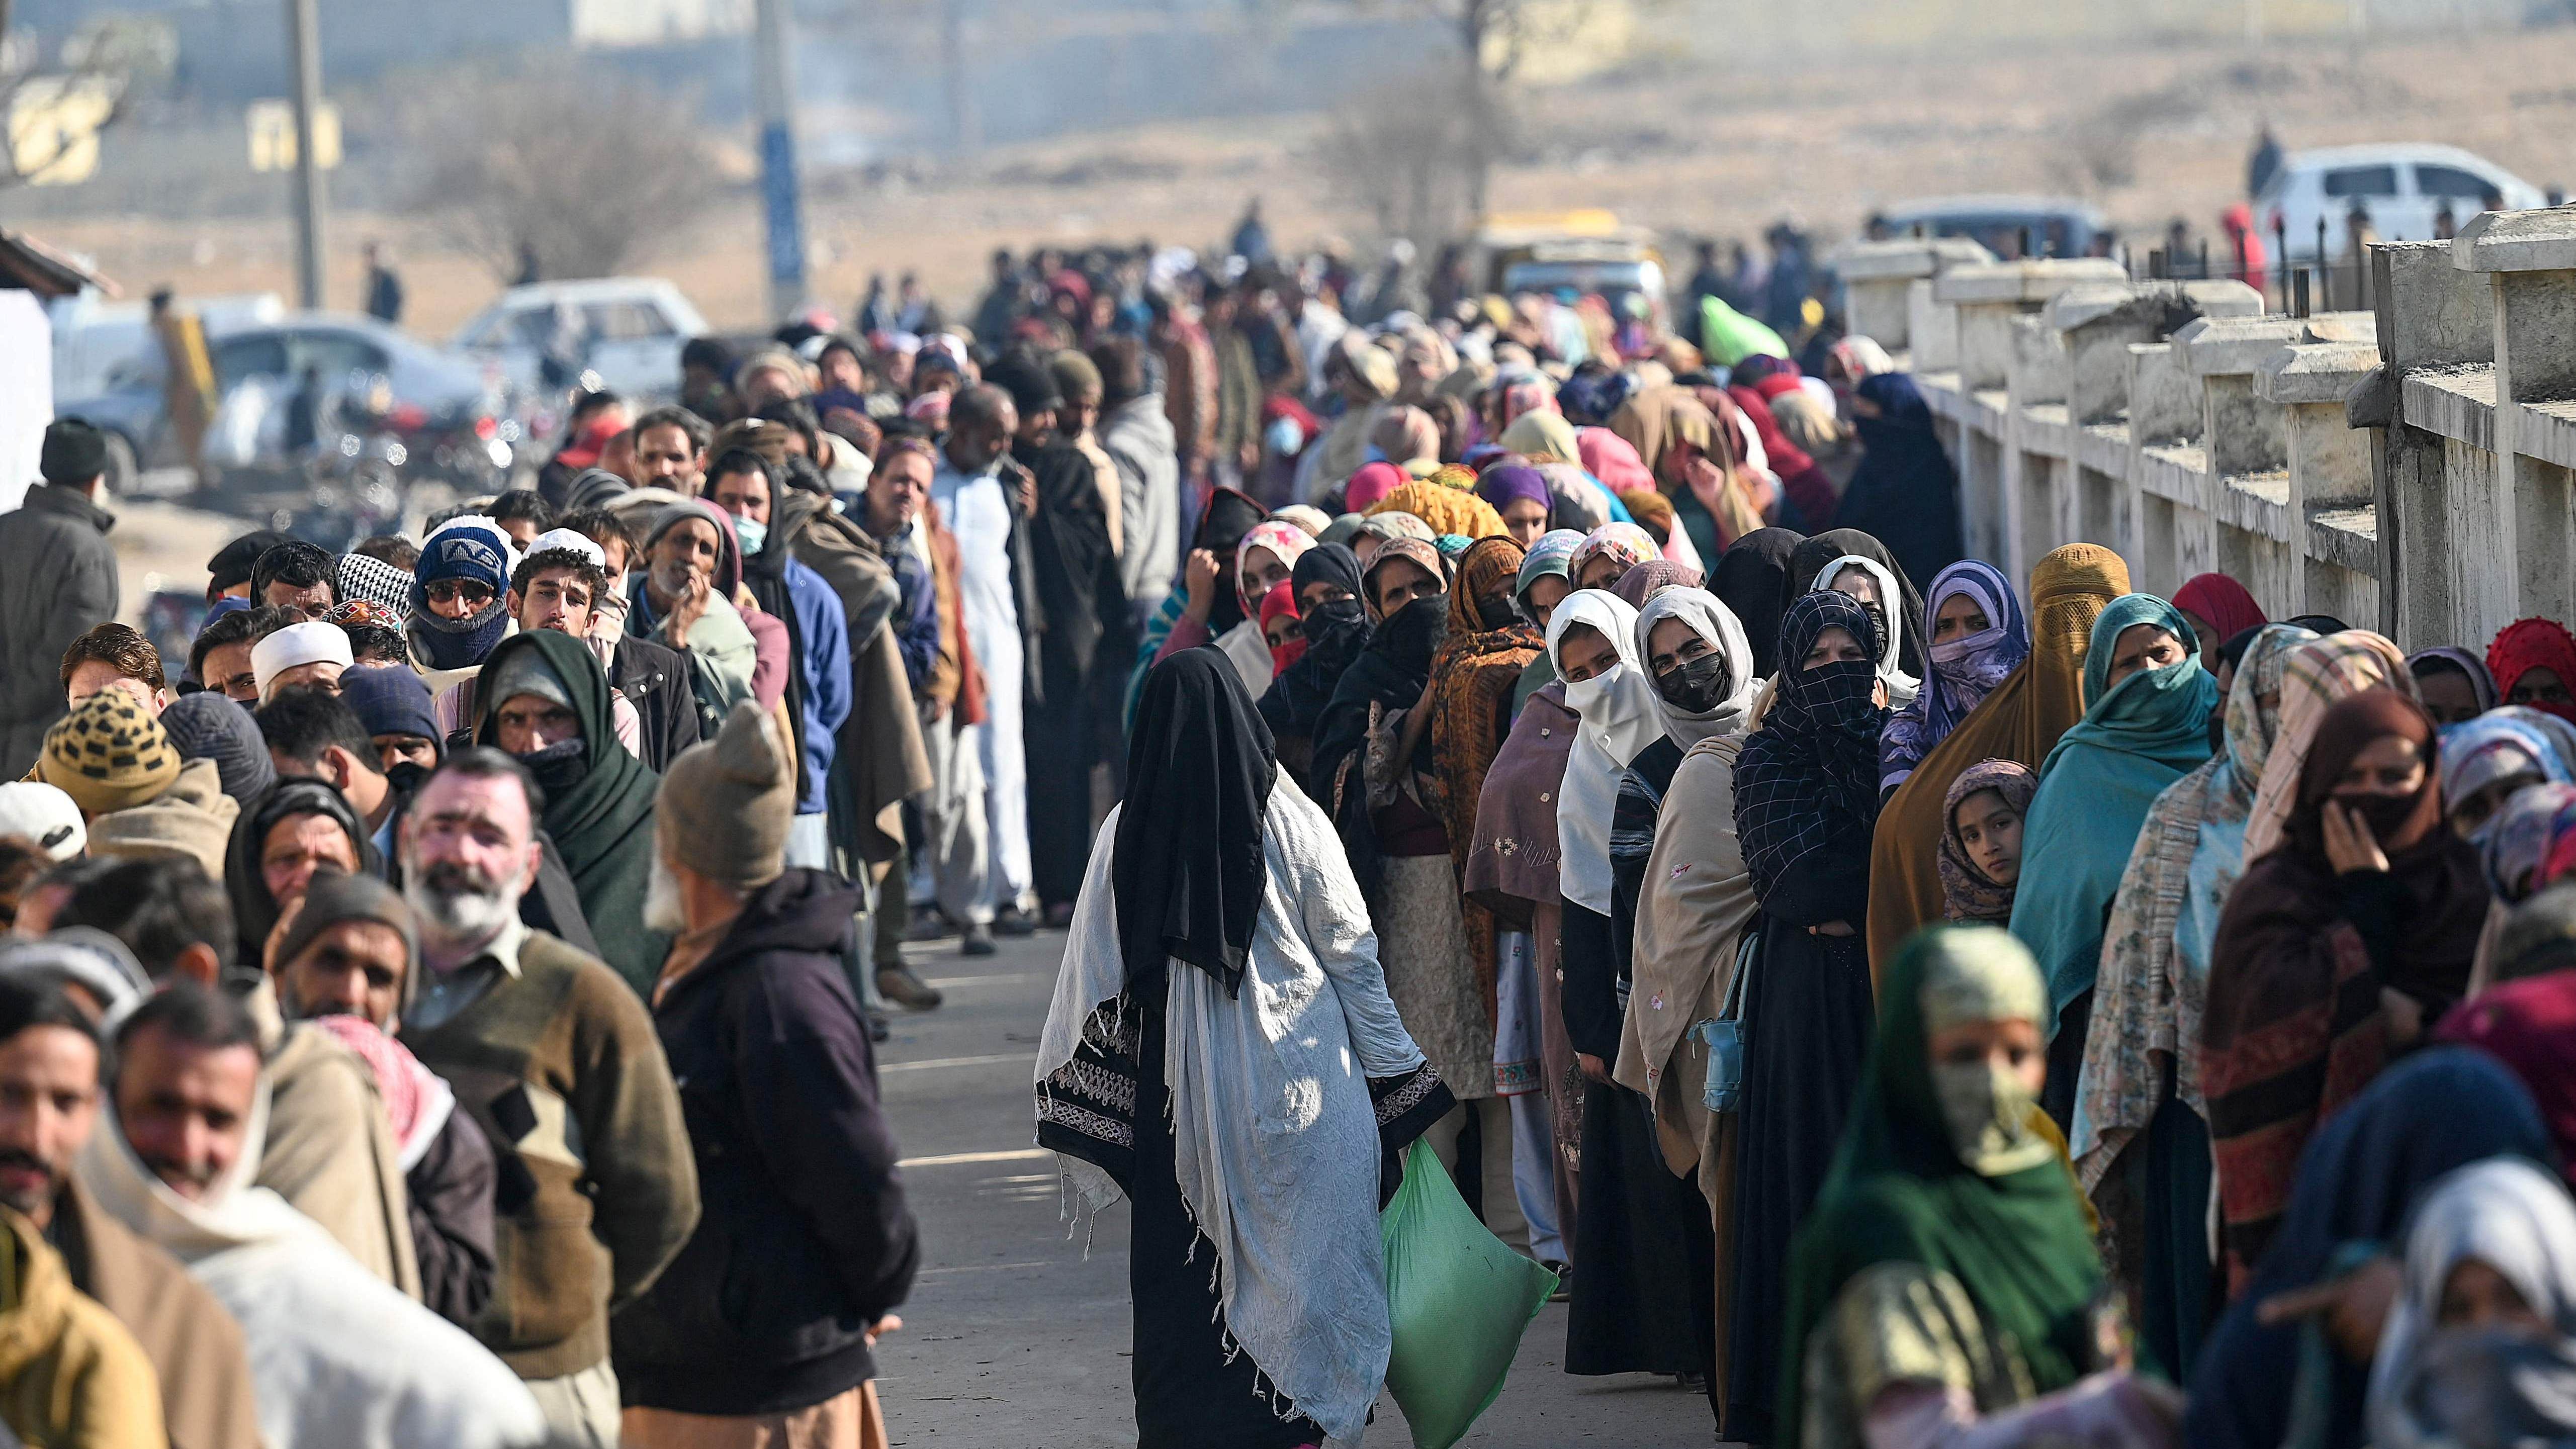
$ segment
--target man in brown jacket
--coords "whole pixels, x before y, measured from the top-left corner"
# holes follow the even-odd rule
[[[695,1160],[670,1070],[644,1003],[607,965],[521,923],[517,907],[539,868],[534,784],[516,759],[479,747],[453,753],[423,782],[398,830],[405,896],[419,923],[424,980],[404,1014],[402,1040],[422,1062],[449,1082],[497,1153],[496,1280],[476,1335],[521,1377],[563,1442],[600,1449],[616,1444],[620,1394],[609,1359],[608,1315],[644,1291],[686,1243],[700,1215]]]
[[[94,1025],[82,1007],[44,970],[12,970],[0,955],[0,1202],[22,1215],[59,1249],[74,1287],[105,1307],[137,1342],[159,1379],[161,1414],[172,1449],[258,1449],[253,1393],[242,1331],[216,1300],[166,1251],[138,1237],[98,1205],[71,1172],[72,1163],[96,1124],[102,1060]]]

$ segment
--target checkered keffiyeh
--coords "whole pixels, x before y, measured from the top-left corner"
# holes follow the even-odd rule
[[[397,628],[409,612],[412,574],[393,565],[365,555],[351,553],[339,557],[337,573],[339,596],[345,601],[361,601],[381,608]]]

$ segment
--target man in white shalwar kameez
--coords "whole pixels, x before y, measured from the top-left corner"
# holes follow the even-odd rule
[[[985,721],[966,731],[981,760],[992,867],[979,907],[1025,910],[1031,881],[1022,718],[1024,647],[1014,589],[1012,539],[1017,504],[1000,471],[1018,421],[1010,394],[996,387],[980,385],[965,389],[952,404],[949,433],[932,486],[932,503],[959,546],[959,586],[969,643],[985,676]]]

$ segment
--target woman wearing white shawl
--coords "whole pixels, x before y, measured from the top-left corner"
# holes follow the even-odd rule
[[[1714,706],[1695,710],[1674,702],[1672,686],[1659,679],[1659,707],[1669,735],[1687,750],[1669,782],[1644,871],[1631,951],[1631,985],[1613,1077],[1650,1101],[1664,1164],[1676,1175],[1694,1174],[1711,1220],[1716,1290],[1712,1322],[1713,1394],[1724,1403],[1725,1340],[1735,1117],[1709,1112],[1703,1099],[1708,1047],[1689,1029],[1720,1015],[1737,965],[1739,939],[1758,907],[1733,826],[1733,764],[1764,683],[1741,624],[1722,602],[1700,589],[1669,589],[1652,598],[1640,615],[1636,636],[1649,663],[1661,660],[1653,642],[1656,625],[1669,618],[1686,624],[1722,660],[1730,688]]]
[[[2375,1449],[2435,1449],[2439,1446],[2563,1444],[2576,1437],[2576,1211],[2561,1180],[2518,1157],[2496,1157],[2459,1168],[2434,1185],[2417,1208],[2408,1235],[2402,1290],[2380,1339],[2368,1392],[2367,1422]]]
[[[1877,561],[1857,555],[1843,555],[1832,560],[1816,575],[1809,586],[1810,593],[1837,587],[1842,574],[1856,569],[1873,580],[1874,596],[1863,597],[1847,587],[1844,591],[1858,597],[1880,627],[1881,638],[1877,661],[1879,677],[1888,684],[1888,710],[1902,711],[1916,700],[1922,683],[1902,670],[1903,621],[1902,594],[1893,572]]]
[[[1406,1032],[1387,994],[1365,903],[1328,818],[1277,770],[1269,733],[1229,667],[1195,649],[1160,661],[1146,680],[1130,749],[1130,793],[1104,823],[1080,894],[1035,1070],[1039,1143],[1056,1151],[1084,1210],[1130,1198],[1135,1393],[1140,1449],[1280,1449],[1314,1442],[1357,1443],[1382,1383],[1392,1343],[1378,1212],[1396,1177],[1381,1164],[1456,1104]]]
[[[1613,1081],[1609,1066],[1619,1055],[1635,913],[1662,792],[1680,761],[1681,747],[1667,733],[1662,701],[1639,641],[1648,637],[1636,610],[1614,594],[1584,589],[1566,597],[1550,618],[1549,648],[1580,722],[1558,797],[1561,910],[1558,988],[1568,1037],[1587,1079],[1580,1132],[1581,1203],[1572,1244],[1577,1265],[1568,1317],[1565,1370],[1578,1375],[1649,1372],[1702,1380],[1708,1375],[1713,1272],[1708,1216],[1691,1185],[1668,1172],[1643,1099]]]
[[[472,1337],[366,1271],[318,1225],[269,1189],[253,1187],[260,1165],[271,1094],[262,1071],[239,1157],[197,1197],[183,1198],[142,1163],[127,1140],[111,1093],[77,1162],[80,1179],[103,1208],[130,1229],[176,1257],[243,1327],[261,1437],[269,1449],[503,1449],[544,1442],[548,1427],[535,1401],[517,1376]],[[122,1048],[142,1029],[170,1030],[136,1018],[118,1036]]]

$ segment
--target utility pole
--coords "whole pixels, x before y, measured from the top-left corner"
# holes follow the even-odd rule
[[[294,70],[294,114],[297,145],[295,183],[298,294],[300,307],[313,310],[323,305],[325,179],[317,161],[316,120],[322,96],[317,0],[287,0],[291,64]]]
[[[755,88],[758,94],[760,123],[759,149],[767,229],[771,313],[773,320],[782,319],[806,297],[806,258],[796,140],[794,78],[792,62],[792,0],[755,0]]]

